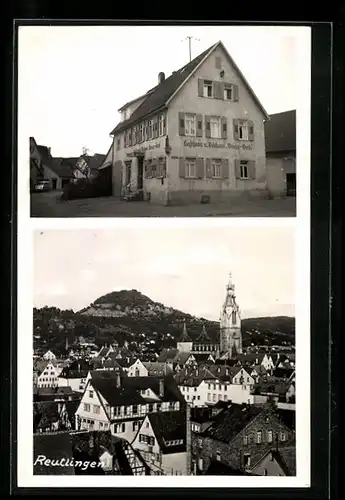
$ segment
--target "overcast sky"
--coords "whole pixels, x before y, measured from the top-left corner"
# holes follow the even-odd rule
[[[113,26],[84,27],[36,26],[19,28],[19,120],[25,127],[29,136],[34,136],[38,143],[51,147],[53,156],[78,156],[85,145],[93,153],[106,153],[111,144],[110,133],[119,120],[118,109],[127,102],[145,93],[158,83],[158,74],[161,70],[168,76],[189,61],[188,43],[185,39],[187,35],[195,37],[192,42],[192,58],[196,56],[218,41],[222,41],[242,71],[269,114],[296,108],[298,95],[296,53],[299,37],[308,27],[290,27],[188,26],[129,27]]]
[[[94,230],[90,229],[52,230],[34,231],[34,306],[39,307],[46,305],[77,311],[87,306],[101,296],[112,291],[127,289],[136,289],[152,299],[197,316],[218,320],[229,272],[233,275],[239,305],[244,317],[275,315],[294,315],[294,247],[294,229],[287,227],[278,228],[260,227],[209,227],[205,228],[191,227],[159,227],[138,229],[121,228]]]

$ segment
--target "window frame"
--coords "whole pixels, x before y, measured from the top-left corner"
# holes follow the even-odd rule
[[[249,125],[248,120],[242,120],[242,121],[238,123],[238,139],[244,141],[249,141]],[[243,134],[243,130],[247,131],[246,132],[246,137],[241,137],[241,134]]]
[[[224,88],[223,99],[227,101],[234,101],[234,85],[232,84],[224,84]],[[226,93],[230,91],[231,95],[231,96],[229,99]]]
[[[213,98],[214,96],[213,86],[213,82],[210,80],[204,80],[203,83],[203,97],[208,98]],[[211,95],[208,95],[208,92],[210,88],[211,90]]]
[[[249,165],[248,164],[248,160],[240,160],[240,167],[239,165],[240,171],[240,179],[245,179],[245,180],[249,179],[249,173],[248,169]],[[243,174],[246,173],[246,175]]]
[[[186,157],[185,162],[185,178],[190,179],[196,179],[196,160],[194,159],[187,159]],[[191,173],[191,166],[193,166],[194,171],[194,175],[190,175]],[[189,390],[189,386],[187,389],[187,393]]]
[[[217,179],[221,179],[222,175],[221,177],[222,172],[221,171],[222,163],[221,159],[211,159],[212,178]],[[215,175],[218,173],[219,173],[219,175]]]
[[[222,138],[221,121],[221,117],[219,116],[210,116],[210,138],[213,139],[220,139]],[[217,125],[218,131],[218,135],[213,135],[215,125]]]
[[[190,113],[185,113],[184,118],[184,122],[185,136],[192,137],[196,137],[196,129],[197,125],[196,114]],[[191,123],[192,121],[192,125],[190,125]]]

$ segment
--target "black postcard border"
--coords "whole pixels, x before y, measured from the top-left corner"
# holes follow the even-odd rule
[[[335,466],[338,423],[337,384],[337,329],[340,325],[341,311],[340,301],[341,287],[339,272],[341,262],[340,240],[342,228],[340,205],[342,190],[342,168],[344,161],[340,162],[343,145],[343,97],[344,73],[341,52],[341,37],[344,33],[344,28],[330,23],[299,23],[312,27],[312,92],[311,133],[312,142],[311,161],[311,208],[312,212],[311,235],[311,359],[312,451],[311,488],[234,488],[184,489],[184,495],[222,498],[229,495],[241,498],[326,498],[333,492],[334,476],[337,470]],[[7,205],[4,247],[5,278],[10,286],[9,300],[1,300],[10,318],[10,329],[8,338],[3,334],[1,338],[2,369],[5,375],[1,380],[2,400],[6,399],[8,414],[1,422],[2,450],[9,450],[1,455],[1,488],[7,487],[12,494],[45,494],[83,494],[137,496],[171,496],[179,493],[180,488],[17,488],[17,478],[16,427],[17,423],[16,364],[17,333],[16,322],[16,280],[17,276],[16,241],[17,222],[16,205],[16,189],[17,79],[16,60],[18,23],[14,28],[11,38],[14,42],[12,52],[7,54],[5,70],[13,78],[6,80],[6,92],[8,96],[6,112],[8,126],[5,135],[6,159],[10,159],[13,170],[10,179],[10,189],[5,192]],[[68,20],[61,22],[41,20],[40,24],[69,24]],[[23,20],[18,24],[38,24],[38,20],[30,21]],[[87,24],[105,24],[105,21],[88,21]],[[296,23],[278,22],[273,24],[292,25]],[[331,109],[333,113],[333,127],[331,127]],[[331,468],[331,454],[335,461]],[[330,262],[335,274],[330,273]],[[331,134],[333,139],[333,150],[331,150]],[[237,24],[249,25],[248,21]],[[331,70],[333,60],[333,82]],[[333,426],[330,436],[331,418]],[[177,21],[168,24],[182,24]],[[330,191],[332,186],[332,206]],[[7,456],[9,462],[3,463]],[[332,45],[335,39],[338,45]],[[236,24],[223,22],[219,24]]]

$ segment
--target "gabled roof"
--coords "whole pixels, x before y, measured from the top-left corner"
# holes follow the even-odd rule
[[[186,452],[186,411],[163,411],[165,412],[148,413],[148,418],[150,422],[158,443],[163,454],[178,453]],[[172,441],[176,441],[179,440],[183,440],[183,444],[167,445],[167,442]]]
[[[184,403],[184,399],[179,390],[175,381],[172,376],[158,377],[153,376],[141,377],[121,377],[121,386],[117,387],[115,371],[108,371],[95,371],[91,372],[91,384],[107,401],[112,406],[128,406],[134,404],[146,404],[146,399],[141,395],[140,391],[150,389],[159,397],[160,380],[164,379],[164,396],[159,399],[162,401],[179,401]]]
[[[214,418],[213,424],[202,434],[216,440],[228,443],[240,432],[260,413],[265,410],[261,407],[252,405],[247,405],[231,404],[228,409],[227,409]]]
[[[265,123],[265,139],[266,153],[296,151],[296,110],[291,110],[271,115],[269,120]]]
[[[173,73],[161,83],[149,91],[147,97],[138,107],[128,119],[118,124],[111,133],[112,134],[124,130],[149,114],[164,108],[168,102],[180,89],[187,80],[192,75],[207,56],[218,47],[221,47],[225,52],[231,63],[240,76],[253,98],[263,113],[265,117],[268,117],[267,113],[242,73],[230,55],[221,41],[218,41],[187,64]]]
[[[211,371],[206,367],[201,367],[197,369],[188,369],[188,368],[180,370],[175,376],[175,379],[178,385],[188,386],[193,387],[198,387],[203,380],[212,380],[216,378]]]
[[[208,475],[233,475],[237,476],[242,475],[252,475],[242,470],[236,469],[235,469],[226,464],[223,463],[217,460],[211,460],[210,464],[205,474]]]

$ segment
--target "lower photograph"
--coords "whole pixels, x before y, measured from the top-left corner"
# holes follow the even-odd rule
[[[32,370],[32,411],[33,475],[164,476],[296,476],[295,281],[295,232],[293,227],[274,227],[270,226],[210,227],[154,227],[99,229],[43,229],[34,231],[33,304]]]

